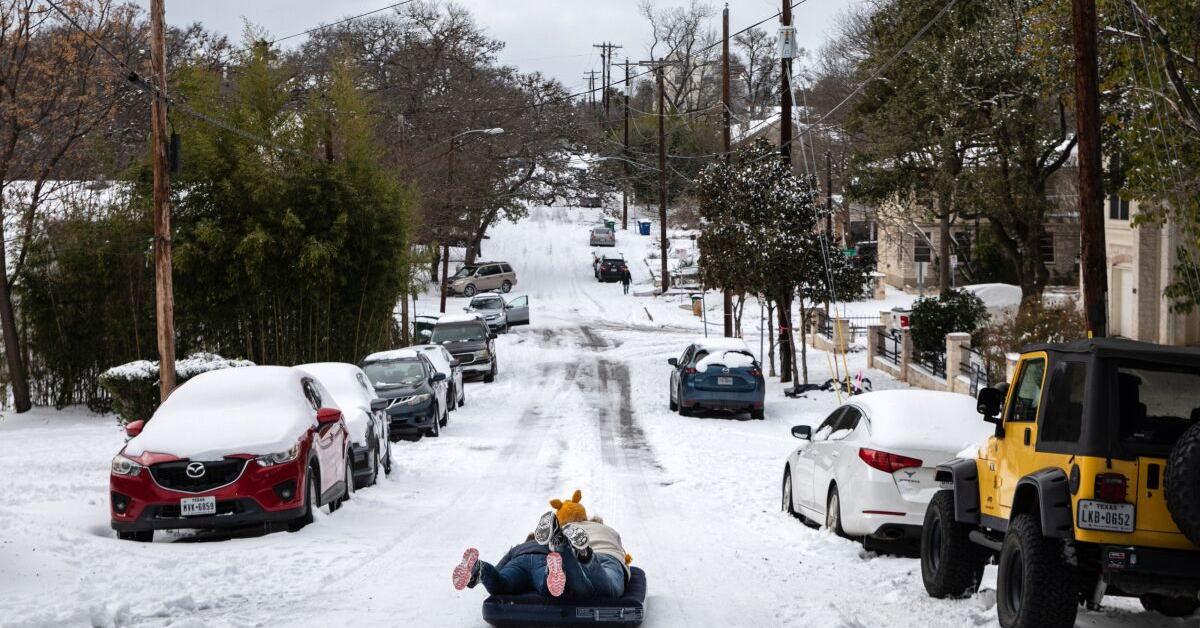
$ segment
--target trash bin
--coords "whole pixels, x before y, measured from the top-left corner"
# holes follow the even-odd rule
[[[615,232],[615,221],[611,220],[608,220],[604,223],[606,228]]]
[[[691,299],[692,301],[692,311],[695,316],[702,316],[703,298],[701,295],[692,295]]]
[[[638,222],[639,226],[639,231],[641,235],[648,236],[650,235],[651,223],[649,220],[642,220]]]

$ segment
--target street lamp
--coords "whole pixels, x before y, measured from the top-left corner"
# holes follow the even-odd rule
[[[500,127],[468,130],[455,135],[450,139],[451,145],[448,153],[447,184],[447,198],[446,207],[448,215],[452,204],[451,195],[453,188],[453,178],[454,152],[458,145],[458,139],[471,134],[490,135],[502,135],[505,131]],[[444,230],[442,234],[442,265],[440,299],[440,312],[445,315],[448,286],[448,261],[449,253],[448,230]]]

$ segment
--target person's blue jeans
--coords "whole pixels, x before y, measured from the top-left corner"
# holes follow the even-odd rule
[[[624,294],[629,294],[630,284],[626,283],[623,283]]]
[[[595,553],[588,563],[581,563],[572,550],[561,552],[564,572],[566,576],[566,594],[572,597],[583,598],[604,598],[613,599],[622,597],[625,587],[625,568],[615,557]]]
[[[511,559],[500,570],[488,563],[481,561],[480,580],[489,594],[512,595],[534,591],[549,597],[549,592],[546,586],[546,556],[542,554],[524,554]]]

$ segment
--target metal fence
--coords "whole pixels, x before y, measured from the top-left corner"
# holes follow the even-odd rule
[[[900,365],[901,357],[901,343],[900,336],[883,329],[877,331],[875,340],[876,344],[876,356],[898,366]]]
[[[980,388],[985,387],[990,383],[993,375],[991,366],[981,353],[977,350],[964,345],[961,349],[959,368],[959,373],[970,380],[970,395],[975,396]]]
[[[847,329],[847,341],[852,341],[858,338],[866,338],[869,325],[880,325],[880,320],[878,316],[862,316],[858,317],[839,317],[848,322]],[[833,318],[825,316],[824,313],[818,313],[817,332],[831,340],[836,340]]]
[[[933,375],[940,377],[944,379],[946,376],[946,370],[947,362],[945,353],[939,352],[916,352],[914,356],[914,362],[922,367]]]

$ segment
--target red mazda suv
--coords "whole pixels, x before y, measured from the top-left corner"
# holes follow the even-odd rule
[[[302,370],[289,367],[258,366],[226,369],[198,375],[176,389],[148,421],[134,421],[125,428],[131,438],[112,461],[110,481],[111,525],[121,539],[152,542],[155,530],[189,528],[226,528],[265,524],[270,529],[284,525],[294,532],[313,521],[313,511],[325,504],[334,512],[353,493],[348,434],[342,414],[320,382]]]

